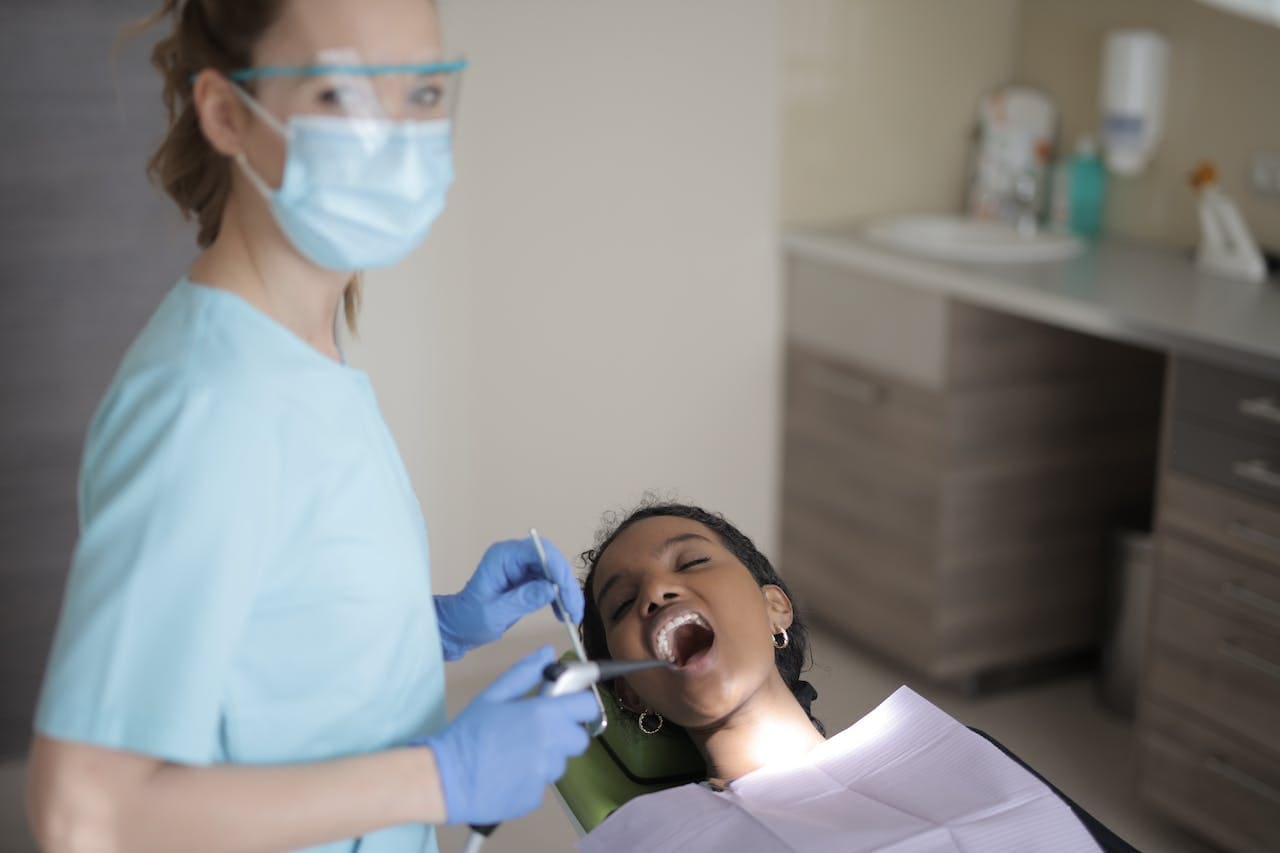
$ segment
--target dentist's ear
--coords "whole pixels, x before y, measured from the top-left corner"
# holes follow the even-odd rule
[[[230,158],[244,151],[243,136],[249,121],[248,111],[231,87],[236,85],[214,69],[204,69],[197,74],[193,84],[192,104],[197,114],[201,132],[214,150]]]
[[[794,619],[794,609],[791,601],[784,591],[776,585],[766,583],[761,589],[769,616],[771,626],[773,634],[791,627]]]

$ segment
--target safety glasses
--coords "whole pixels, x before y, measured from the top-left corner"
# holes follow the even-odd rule
[[[236,84],[252,88],[254,97],[281,119],[301,115],[343,116],[355,119],[381,119],[423,121],[453,118],[459,96],[461,73],[468,65],[463,57],[442,61],[393,63],[367,63],[354,50],[325,51],[313,62],[297,65],[276,65],[237,69],[226,74]]]

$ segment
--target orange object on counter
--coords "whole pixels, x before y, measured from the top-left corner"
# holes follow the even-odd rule
[[[1202,160],[1190,174],[1190,183],[1194,188],[1199,189],[1210,184],[1216,183],[1218,178],[1217,170],[1213,163],[1207,160]]]

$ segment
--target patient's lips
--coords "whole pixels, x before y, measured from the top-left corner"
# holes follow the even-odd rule
[[[657,623],[652,635],[652,643],[655,655],[660,659],[673,663],[679,669],[700,668],[698,664],[707,662],[707,653],[714,643],[715,632],[706,618],[696,611],[688,608],[681,608],[664,613]]]

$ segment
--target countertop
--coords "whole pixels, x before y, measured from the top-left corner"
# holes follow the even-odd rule
[[[909,286],[942,293],[970,303],[1070,329],[1280,378],[1280,282],[1274,278],[1260,285],[1237,282],[1198,272],[1189,253],[1108,240],[1093,243],[1082,255],[1063,263],[1003,264],[937,261],[913,256],[873,242],[854,229],[831,231],[799,229],[785,233],[782,247],[789,254],[865,272]]]

